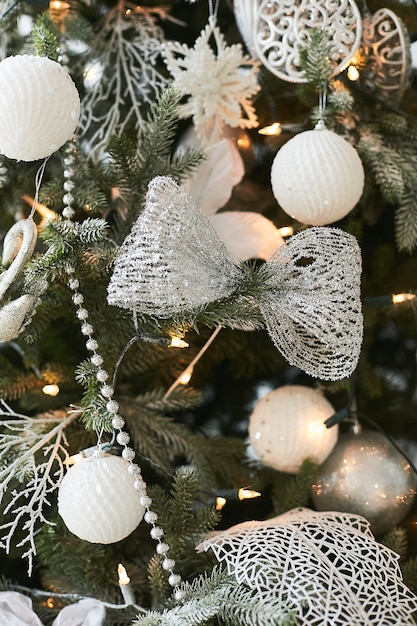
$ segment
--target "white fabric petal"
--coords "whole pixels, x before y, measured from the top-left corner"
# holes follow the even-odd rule
[[[209,216],[211,222],[219,237],[226,246],[232,258],[236,263],[250,259],[260,259],[267,260],[284,242],[278,230],[273,223],[262,215],[252,212],[227,211]]]
[[[87,598],[68,606],[61,610],[58,616],[54,621],[52,626],[103,626],[105,620],[106,614],[105,608],[103,604],[97,600]]]
[[[0,623],[9,626],[42,626],[42,623],[32,609],[32,602],[30,598],[17,592],[8,591],[4,592],[0,592]]]
[[[206,158],[188,180],[182,186],[186,193],[192,197],[195,203],[204,214],[211,215],[226,205],[231,196],[233,188],[244,176],[244,166],[242,158],[233,141],[225,138],[205,150]]]

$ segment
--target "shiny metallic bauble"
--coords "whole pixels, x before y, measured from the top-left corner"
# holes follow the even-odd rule
[[[409,463],[382,433],[364,430],[358,434],[343,434],[332,452],[319,469],[316,482],[311,490],[315,507],[320,511],[338,511],[359,514],[370,521],[373,534],[380,534],[398,524],[405,516],[411,507],[415,496],[417,484],[415,475]]]

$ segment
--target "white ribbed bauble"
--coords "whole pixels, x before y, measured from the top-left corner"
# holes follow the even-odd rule
[[[91,456],[81,461],[70,468],[61,483],[58,494],[58,511],[69,530],[79,538],[93,543],[110,544],[121,540],[129,535],[138,525],[142,519],[145,511],[144,507],[139,503],[140,494],[134,487],[135,477],[128,472],[128,462],[120,457],[112,455]]]
[[[353,146],[339,135],[325,128],[320,128],[303,132],[295,136],[283,145],[275,156],[271,171],[271,181],[273,193],[280,206],[288,215],[305,224],[320,226],[333,223],[347,215],[356,205],[362,194],[364,182],[364,170],[359,155]]]
[[[31,55],[18,55],[5,58],[0,64],[0,153],[11,159],[26,161],[32,161],[49,156],[71,138],[78,123],[80,112],[80,102],[79,95],[74,83],[65,68],[48,58]]]
[[[333,407],[324,397],[320,391],[307,387],[295,385],[288,385],[269,392],[258,401],[249,419],[249,440],[255,452],[263,463],[280,471],[290,473],[296,473],[305,459],[310,458],[321,464],[331,452],[336,443],[338,435],[338,429],[337,425],[327,429],[324,424],[325,420],[335,413]]]

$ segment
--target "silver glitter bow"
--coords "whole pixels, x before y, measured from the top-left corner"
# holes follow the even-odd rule
[[[352,373],[358,361],[362,339],[362,319],[360,297],[361,255],[356,239],[342,230],[315,226],[297,234],[275,252],[260,270],[260,294],[257,302],[272,340],[288,362],[313,376],[331,380],[344,378]],[[108,289],[108,303],[143,314],[164,318],[200,310],[208,303],[230,297],[243,282],[244,274],[233,262],[208,219],[197,209],[192,201],[171,178],[160,176],[150,181],[145,208],[120,248]]]

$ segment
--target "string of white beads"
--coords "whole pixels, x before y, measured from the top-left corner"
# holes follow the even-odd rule
[[[185,596],[185,591],[179,587],[182,581],[181,576],[174,571],[176,561],[166,556],[170,549],[169,544],[163,541],[164,531],[157,523],[158,517],[157,513],[151,510],[152,499],[147,494],[146,483],[143,479],[140,467],[134,461],[136,454],[133,448],[129,447],[130,435],[124,430],[125,420],[118,412],[120,408],[118,402],[113,399],[114,387],[107,382],[110,374],[102,367],[104,360],[98,351],[99,345],[95,338],[93,325],[88,321],[89,317],[88,311],[84,306],[84,297],[79,291],[79,281],[75,276],[75,266],[67,265],[68,285],[73,292],[72,300],[76,307],[76,315],[81,323],[81,333],[86,336],[86,348],[91,353],[90,362],[98,368],[96,374],[97,381],[101,384],[100,393],[106,400],[106,409],[112,416],[112,428],[117,431],[116,438],[117,443],[123,447],[122,456],[129,464],[127,469],[135,478],[134,487],[138,494],[140,503],[145,509],[144,519],[151,526],[150,535],[156,542],[156,553],[164,557],[161,564],[163,569],[169,573],[168,580],[169,585],[173,587],[175,600],[182,601]],[[64,184],[64,188],[67,192],[63,198],[66,205],[63,211],[63,216],[70,222],[75,213],[71,205],[73,197],[69,192],[73,187],[71,179],[73,172],[72,165],[74,161],[74,147],[72,146],[69,154],[65,157],[64,163],[67,167],[63,174],[67,180]]]

